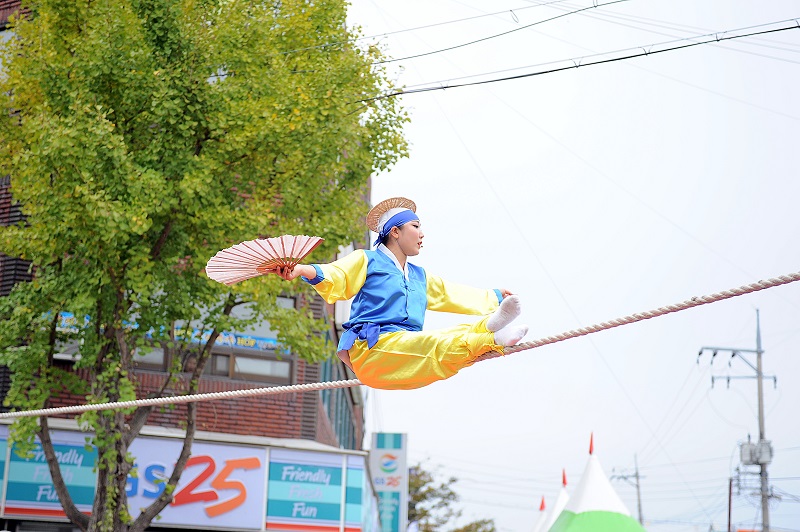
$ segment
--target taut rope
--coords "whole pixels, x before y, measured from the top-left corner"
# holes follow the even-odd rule
[[[354,387],[362,384],[358,379],[250,389],[135,400],[119,402],[91,404],[4,413],[0,413],[0,419],[41,416],[58,414],[79,413],[91,411],[132,408],[143,406],[172,404],[254,396],[316,391],[337,388]],[[796,272],[704,296],[697,296],[683,302],[658,308],[654,310],[638,313],[529,342],[521,343],[505,349],[506,355],[621,326],[715,302],[794,282],[800,280],[800,272]],[[499,357],[504,355],[493,351],[479,357],[475,362]]]

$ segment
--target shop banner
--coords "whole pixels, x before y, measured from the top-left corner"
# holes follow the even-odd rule
[[[261,351],[274,350],[278,348],[278,344],[277,339],[256,336],[224,331],[220,333],[215,342],[215,346],[231,347]],[[208,330],[201,330],[196,328],[190,330],[177,328],[175,333],[176,337],[192,343],[203,344],[207,342],[211,335],[212,331]]]
[[[2,507],[2,503],[4,500],[5,480],[6,464],[6,460],[8,449],[7,441],[8,437],[8,427],[4,425],[0,425],[0,507]]]
[[[357,532],[380,532],[379,502],[372,488],[364,456],[196,441],[172,501],[153,524],[199,530]],[[52,482],[44,454],[39,443],[28,456],[20,456],[8,448],[8,427],[0,424],[0,508],[4,517],[65,518],[64,513]],[[131,444],[130,452],[134,459],[135,469],[128,479],[126,487],[131,515],[135,518],[162,493],[182,448],[182,440],[141,436]],[[95,469],[97,451],[86,443],[87,434],[67,431],[52,431],[51,435],[68,491],[80,510],[86,513],[91,511],[97,480]]]
[[[370,468],[372,473],[374,486],[378,496],[378,507],[382,532],[405,532],[407,525],[408,501],[407,435],[395,433],[374,433],[370,455]]]
[[[12,447],[9,459],[4,516],[64,517],[64,513],[54,486],[43,450],[37,439],[35,447],[28,455],[19,456],[16,447]],[[96,450],[85,443],[86,435],[79,433],[52,431],[51,436],[56,456],[69,493],[79,510],[86,512],[91,511],[96,483],[96,474],[93,468],[97,457]]]
[[[162,511],[157,524],[208,527],[262,530],[262,518],[265,496],[264,472],[266,461],[266,448],[215,444],[195,441],[192,447],[192,454],[176,488],[173,502]],[[132,444],[130,451],[135,458],[137,474],[128,478],[127,490],[131,515],[135,517],[164,491],[166,480],[171,474],[182,447],[182,441],[139,437]]]
[[[276,449],[271,449],[270,454],[268,493],[269,498],[266,516],[268,530],[339,530],[342,517],[343,455]]]
[[[376,497],[370,485],[370,480],[366,470],[366,459],[361,456],[348,456],[347,460],[346,495],[346,516],[345,520],[348,527],[358,527],[365,532],[377,532],[381,530]]]

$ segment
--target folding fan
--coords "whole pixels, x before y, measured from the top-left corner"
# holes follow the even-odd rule
[[[320,244],[324,240],[320,237],[303,235],[297,236],[285,235],[280,237],[262,238],[243,242],[222,250],[210,259],[206,267],[206,272],[209,278],[227,285],[262,275],[282,267],[292,267],[297,264]]]

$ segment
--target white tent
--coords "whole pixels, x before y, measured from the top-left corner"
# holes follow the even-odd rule
[[[619,496],[613,488],[593,452],[593,444],[590,444],[590,458],[582,477],[572,497],[552,526],[547,530],[551,532],[644,532],[644,528],[632,517],[629,511]]]
[[[569,496],[566,490],[567,482],[565,470],[562,470],[562,487],[553,506],[549,512],[542,531],[549,531],[560,515],[565,508],[569,500]]]
[[[547,518],[545,500],[543,495],[541,501],[539,511],[539,516],[531,532],[545,532],[544,526],[546,522]]]

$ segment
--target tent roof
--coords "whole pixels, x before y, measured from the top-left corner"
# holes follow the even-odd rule
[[[591,455],[580,481],[573,495],[564,509],[578,514],[589,511],[606,511],[631,516],[630,512],[611,485],[596,457]]]

